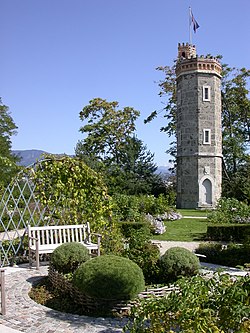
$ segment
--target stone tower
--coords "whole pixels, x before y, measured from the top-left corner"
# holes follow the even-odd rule
[[[213,208],[221,195],[222,167],[222,144],[221,121],[221,92],[220,88],[221,80],[221,66],[217,59],[210,57],[197,56],[195,46],[188,44],[178,44],[178,57],[176,66],[177,88],[177,208]]]

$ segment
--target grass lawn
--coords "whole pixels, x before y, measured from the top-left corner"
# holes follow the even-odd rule
[[[187,209],[177,209],[177,210],[182,216],[186,216],[203,217],[207,217],[207,215],[212,211],[203,210]]]
[[[156,240],[173,241],[201,241],[203,240],[207,230],[207,221],[206,219],[202,219],[196,218],[195,219],[189,218],[184,218],[179,220],[173,221],[169,221],[165,223],[166,227],[166,231],[164,234],[160,235],[154,235],[152,238]]]

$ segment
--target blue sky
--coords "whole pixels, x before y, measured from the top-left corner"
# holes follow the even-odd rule
[[[188,1],[184,0],[0,0],[1,19],[0,24],[1,43],[0,62],[0,95],[4,104],[9,106],[13,118],[18,127],[18,134],[12,139],[13,149],[40,149],[53,153],[73,154],[77,141],[84,138],[78,129],[83,125],[79,118],[79,112],[92,98],[99,97],[112,101],[117,100],[121,107],[130,106],[140,111],[141,115],[137,123],[137,135],[155,155],[155,162],[159,165],[167,165],[169,158],[165,152],[168,148],[171,139],[159,131],[160,127],[166,125],[166,121],[162,114],[152,123],[144,125],[143,121],[153,110],[161,110],[164,106],[164,100],[158,96],[159,90],[157,82],[163,78],[161,73],[154,69],[158,66],[171,65],[176,57],[178,42],[189,42],[188,6],[192,7],[193,13],[200,26],[193,38],[198,54],[222,54],[225,62],[232,66],[250,68],[250,0],[211,0],[207,1],[193,0]]]

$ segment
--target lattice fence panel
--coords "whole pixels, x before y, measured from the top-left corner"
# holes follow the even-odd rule
[[[32,180],[32,176],[34,172],[34,167],[29,167],[17,175],[17,176],[9,185],[6,189],[0,201],[0,266],[6,266],[12,263],[18,257],[23,257],[27,256],[27,244],[26,229],[29,224],[33,226],[54,224],[58,224],[58,222],[53,216],[53,211],[48,211],[47,207],[42,207],[36,195],[36,187]]]

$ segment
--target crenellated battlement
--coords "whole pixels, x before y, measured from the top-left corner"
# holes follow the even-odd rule
[[[186,59],[195,58],[196,56],[196,49],[195,45],[192,45],[188,43],[178,43],[178,59]]]
[[[221,65],[217,58],[210,56],[202,56],[204,55],[198,56],[196,53],[196,49],[195,45],[191,45],[188,43],[178,43],[178,56],[176,68],[176,73],[177,77],[188,72],[192,72],[196,71],[203,72],[210,72],[217,75],[221,78],[221,72],[222,70]]]

